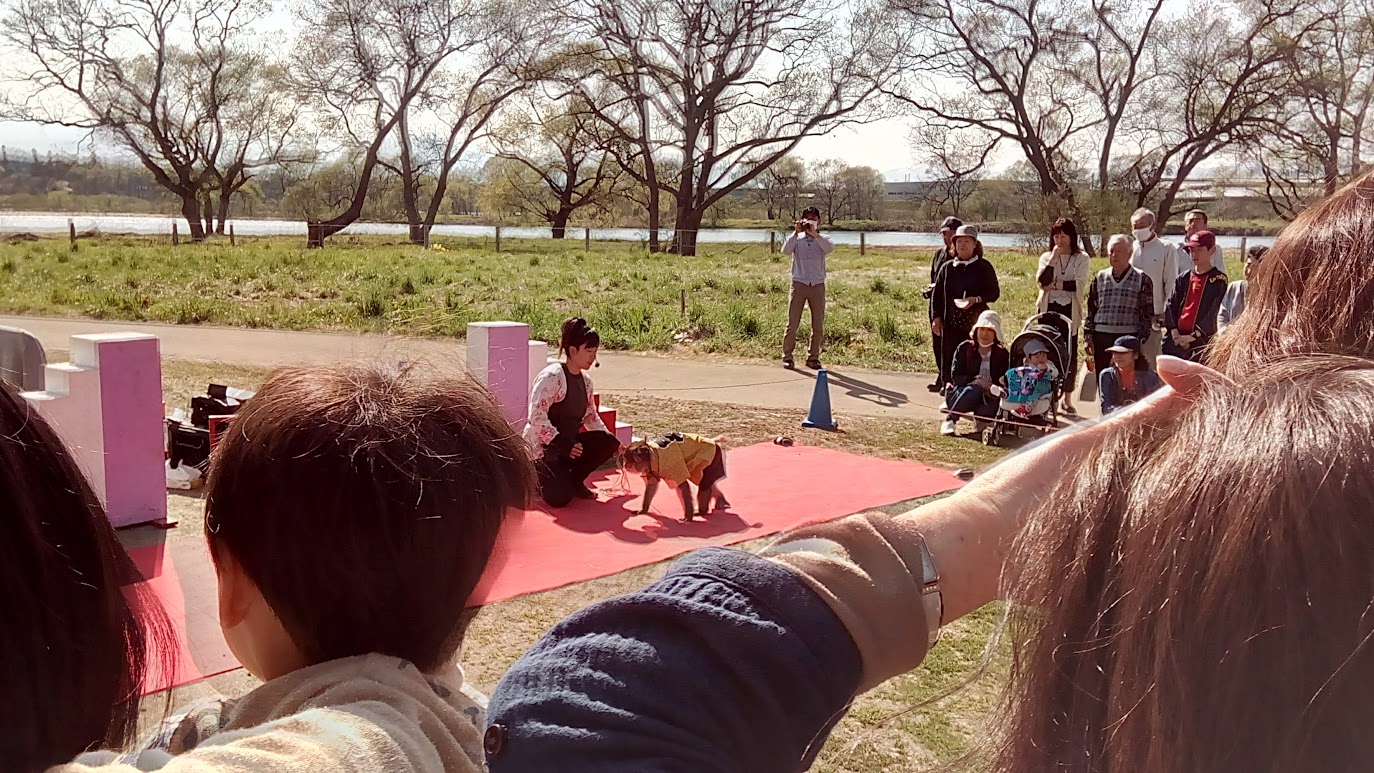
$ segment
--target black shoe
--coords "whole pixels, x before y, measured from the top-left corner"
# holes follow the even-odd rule
[[[795,362],[792,356],[785,356],[783,359],[783,364],[784,368],[789,369],[795,369]]]
[[[596,500],[597,496],[595,492],[585,487],[579,487],[574,493],[575,498],[587,500]]]
[[[816,358],[811,358],[806,361],[806,367],[813,370],[821,370],[823,367],[821,362]]]
[[[927,385],[928,391],[932,393],[940,393],[943,389],[942,385],[937,382],[934,382]]]

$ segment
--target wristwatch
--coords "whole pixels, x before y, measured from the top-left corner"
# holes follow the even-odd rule
[[[922,600],[928,631],[927,647],[932,647],[938,642],[943,614],[943,602],[939,579],[939,573],[924,537],[918,533],[917,537],[922,565]]]

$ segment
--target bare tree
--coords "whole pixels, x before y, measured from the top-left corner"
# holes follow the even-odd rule
[[[1074,154],[1075,158],[1091,158],[1095,163],[1083,175],[1091,181],[1091,196],[1080,195],[1079,228],[1084,248],[1091,253],[1093,233],[1097,232],[1105,242],[1108,222],[1117,216],[1125,177],[1120,156],[1123,149],[1130,153],[1130,143],[1125,140],[1134,132],[1155,122],[1152,112],[1172,110],[1172,98],[1153,99],[1151,88],[1159,75],[1163,39],[1169,32],[1162,15],[1164,0],[1147,0],[1137,3],[1118,3],[1111,0],[1088,0],[1085,4],[1066,7],[1066,19],[1060,23],[1062,34],[1073,35],[1074,45],[1061,46],[1056,65],[1067,80],[1091,96],[1100,123],[1085,137],[1082,149]]]
[[[930,34],[915,40],[921,62],[897,94],[934,130],[978,130],[985,149],[1008,143],[1017,147],[1035,174],[1042,198],[1052,207],[1064,210],[1079,223],[1085,246],[1091,253],[1094,215],[1109,211],[1123,181],[1129,181],[1138,206],[1158,198],[1161,221],[1167,220],[1189,175],[1209,158],[1264,129],[1266,108],[1275,98],[1283,50],[1272,33],[1304,0],[1248,0],[1233,7],[1199,7],[1164,30],[1161,0],[1125,4],[1100,0],[1000,0],[896,0],[902,12],[921,20]]]
[[[1068,29],[1060,6],[1040,0],[1006,0],[990,3],[979,0],[894,0],[895,9],[927,32],[911,41],[917,52],[917,62],[895,95],[916,112],[928,132],[960,132],[980,143],[964,151],[982,157],[1004,142],[1017,146],[1034,174],[1042,196],[1060,201],[1076,220],[1085,220],[1074,186],[1063,168],[1065,163],[1104,121],[1093,97],[1065,74],[1064,62],[1078,50],[1083,36]]]
[[[865,117],[902,67],[905,47],[901,31],[875,5],[829,6],[818,0],[629,0],[620,3],[580,2],[574,11],[579,33],[589,41],[579,52],[583,81],[606,88],[608,99],[598,103],[590,92],[584,95],[636,156],[638,164],[627,164],[652,196],[667,191],[674,201],[674,251],[686,255],[695,254],[697,233],[708,209],[733,191],[747,185],[806,138]],[[655,170],[664,159],[676,160],[681,171],[676,182],[668,185]]]
[[[372,180],[389,138],[430,84],[431,76],[470,41],[466,33],[475,0],[305,0],[297,11],[303,30],[290,71],[296,93],[319,112],[324,128],[341,139],[343,152],[359,155],[358,179],[332,218],[309,221],[308,246],[321,247],[327,237],[347,227],[361,216]]]
[[[816,165],[810,183],[816,206],[821,209],[827,223],[832,225],[849,211],[851,188],[846,184],[845,175],[848,165],[840,159],[829,159]]]
[[[20,70],[30,84],[27,93],[10,99],[4,112],[16,119],[89,129],[132,153],[158,184],[179,198],[193,241],[205,239],[203,197],[216,183],[210,168],[219,118],[244,108],[243,95],[224,87],[223,74],[235,67],[235,44],[253,17],[242,0],[219,3],[204,0],[18,0],[12,5],[0,36],[20,53]],[[189,39],[189,47],[175,44]]]
[[[983,178],[983,171],[996,144],[991,138],[976,130],[942,131],[932,126],[918,132],[913,144],[917,150],[917,157],[923,159],[934,174],[934,178],[924,190],[922,197],[955,217],[963,217],[964,204],[977,192]]]
[[[846,192],[847,205],[847,214],[858,220],[877,220],[885,192],[885,179],[879,171],[869,166],[850,166],[842,171],[840,176]]]
[[[616,193],[623,175],[594,114],[574,96],[562,103],[531,98],[518,110],[511,111],[497,135],[499,157],[511,161],[528,174],[520,175],[506,170],[507,185],[524,203],[526,208],[539,212],[550,225],[553,239],[564,239],[571,215],[582,209],[605,207]]]
[[[1162,40],[1163,55],[1159,57],[1160,73],[1152,85],[1154,107],[1133,133],[1141,150],[1124,172],[1133,180],[1137,206],[1155,201],[1160,225],[1176,214],[1179,191],[1203,162],[1221,157],[1229,149],[1249,143],[1278,128],[1273,118],[1276,106],[1284,100],[1287,60],[1295,41],[1306,37],[1311,23],[1294,23],[1305,0],[1255,0],[1244,5],[1245,14],[1222,14],[1211,8],[1198,8],[1175,25],[1171,35]]]
[[[206,87],[218,91],[220,109],[212,112],[201,150],[210,184],[202,195],[208,200],[212,188],[216,199],[213,222],[208,207],[205,216],[205,229],[223,235],[233,197],[243,191],[261,170],[286,165],[308,163],[314,159],[313,140],[302,131],[298,111],[287,101],[280,99],[286,85],[284,72],[259,52],[243,50],[229,57],[229,65],[218,72]]]
[[[803,162],[791,155],[780,159],[756,178],[753,188],[754,197],[765,209],[767,219],[772,220],[784,217],[783,212],[788,213],[787,217],[795,219],[798,215],[799,209],[798,201],[806,178],[806,170]]]
[[[1343,182],[1359,174],[1365,166],[1364,139],[1370,128],[1368,119],[1374,95],[1374,4],[1367,0],[1315,0],[1301,9],[1281,30],[1292,37],[1284,62],[1288,83],[1285,100],[1276,105],[1272,131],[1261,135],[1249,150],[1258,152],[1263,192],[1277,216],[1290,220],[1316,198],[1334,193]]]
[[[452,44],[455,53],[434,75],[411,109],[404,111],[396,131],[400,151],[399,164],[391,167],[403,185],[403,202],[412,242],[423,243],[442,209],[452,172],[476,144],[491,138],[492,121],[504,103],[542,76],[543,52],[558,39],[548,13],[535,3],[487,2],[469,7]],[[439,127],[438,131],[418,131],[414,126]]]

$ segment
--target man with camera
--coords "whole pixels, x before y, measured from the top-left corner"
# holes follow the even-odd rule
[[[792,286],[789,305],[788,324],[784,339],[784,367],[795,368],[793,353],[804,305],[810,307],[812,333],[806,367],[815,370],[822,368],[819,358],[822,344],[825,307],[826,258],[834,249],[833,241],[819,234],[820,211],[815,207],[807,207],[794,225],[794,231],[785,242],[782,249],[783,254],[792,256]]]

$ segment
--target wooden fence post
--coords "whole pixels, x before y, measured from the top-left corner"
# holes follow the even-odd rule
[[[770,254],[774,254],[776,252],[776,248],[777,232],[770,230],[769,233],[769,250]]]
[[[175,221],[173,221],[172,226],[172,242],[173,246],[179,245],[179,236],[178,223]]]
[[[73,251],[77,251],[77,234],[73,218],[69,220],[70,249]]]
[[[584,243],[584,251],[589,253],[590,251],[591,240],[590,235],[590,227],[585,228]]]
[[[1248,237],[1242,236],[1241,240],[1240,251],[1240,258],[1242,262],[1242,266],[1247,253]]]
[[[498,254],[501,250],[501,227],[499,224],[495,226],[495,249]]]
[[[680,311],[684,316],[686,312],[686,292],[685,288],[680,290]]]
[[[861,231],[859,235],[860,237],[859,246],[861,255],[866,255],[866,233]]]
[[[228,227],[228,233],[231,247],[236,245],[236,239],[235,235],[234,226],[231,222]]]

